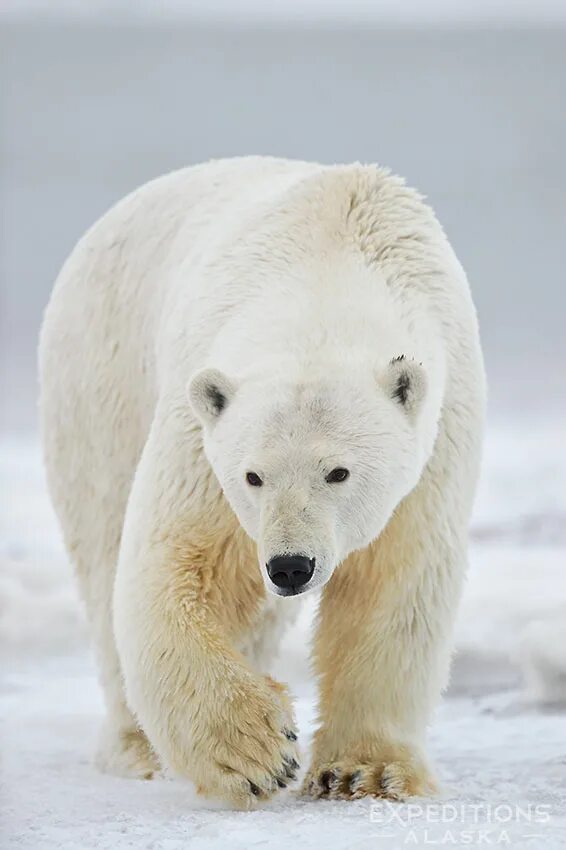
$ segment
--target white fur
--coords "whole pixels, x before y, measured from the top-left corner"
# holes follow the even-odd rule
[[[397,178],[373,166],[327,166],[263,158],[218,161],[173,173],[146,185],[115,206],[84,236],[63,268],[47,311],[41,339],[41,413],[50,488],[91,619],[109,715],[106,765],[136,773],[127,736],[140,723],[161,761],[199,782],[204,790],[234,799],[237,794],[212,768],[206,712],[252,682],[244,658],[234,660],[232,647],[261,646],[295,608],[293,600],[260,604],[252,628],[233,635],[199,600],[198,583],[182,591],[182,606],[192,606],[188,625],[168,606],[170,547],[201,533],[221,534],[232,509],[257,546],[258,566],[267,590],[276,593],[264,566],[276,554],[301,553],[315,559],[315,572],[307,589],[325,585],[348,556],[378,540],[402,502],[406,507],[405,535],[419,541],[414,597],[408,585],[392,595],[385,632],[399,651],[398,665],[411,664],[410,652],[426,669],[405,678],[391,664],[375,671],[380,652],[367,639],[367,700],[381,715],[379,729],[397,728],[397,739],[418,741],[443,680],[449,635],[466,561],[466,530],[475,484],[483,420],[484,380],[475,314],[465,276],[431,210]],[[427,633],[408,642],[395,638],[395,605],[413,606]],[[347,481],[328,484],[324,478],[336,466],[350,469]],[[146,776],[153,756],[149,747],[136,772]],[[376,693],[378,688],[395,694],[391,709]],[[249,487],[247,471],[260,475],[263,487]],[[376,611],[376,636],[385,621]],[[395,393],[403,377],[403,401]]]
[[[216,370],[202,370],[192,379],[192,402],[204,425],[204,450],[240,523],[258,545],[259,564],[269,592],[280,592],[267,577],[265,566],[272,557],[284,554],[302,554],[315,559],[316,566],[308,590],[324,585],[337,565],[355,550],[366,546],[379,535],[397,504],[414,487],[429,456],[439,417],[439,407],[422,402],[423,410],[417,410],[409,398],[404,405],[394,399],[394,382],[391,373],[410,375],[411,384],[420,392],[425,381],[414,363],[388,363],[380,373],[369,350],[356,369],[324,359],[323,371],[311,362],[307,346],[307,359],[286,377],[274,382],[272,374],[248,377],[238,385]],[[207,382],[213,393],[221,390],[225,395],[224,410],[211,417],[201,386]],[[327,483],[326,477],[336,467],[348,469],[350,476],[342,483]],[[347,350],[353,342],[336,331],[336,351]],[[246,471],[256,472],[264,484],[259,488],[246,483]]]

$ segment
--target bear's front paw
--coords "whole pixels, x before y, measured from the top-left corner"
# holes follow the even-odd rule
[[[296,779],[299,768],[296,728],[290,701],[285,688],[269,678],[249,683],[241,684],[233,690],[230,700],[211,711],[206,731],[205,746],[200,746],[194,772],[198,792],[206,796],[219,797],[241,808],[249,808],[258,800],[266,800]]]
[[[395,800],[401,800],[413,796],[433,796],[437,791],[436,783],[419,755],[386,754],[382,758],[344,759],[317,764],[310,769],[305,779],[302,791],[304,795],[313,799],[325,798],[330,799],[356,799],[367,796],[371,796]]]

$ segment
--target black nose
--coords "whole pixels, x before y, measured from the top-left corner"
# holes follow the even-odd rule
[[[284,589],[298,589],[304,586],[310,579],[314,573],[315,560],[302,555],[286,555],[273,557],[267,564],[267,572],[272,582],[278,587]]]

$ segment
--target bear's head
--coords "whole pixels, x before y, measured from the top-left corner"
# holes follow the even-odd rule
[[[202,427],[205,453],[236,516],[257,545],[261,571],[267,588],[278,596],[291,596],[323,585],[346,555],[369,544],[383,530],[396,506],[417,484],[430,451],[419,424],[427,393],[427,381],[422,365],[400,356],[378,371],[362,375],[350,370],[302,382],[260,378],[236,380],[215,369],[205,368],[192,378],[189,391],[192,408]]]

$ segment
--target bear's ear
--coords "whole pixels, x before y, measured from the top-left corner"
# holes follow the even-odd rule
[[[211,368],[206,368],[194,374],[189,384],[189,399],[194,413],[203,425],[212,425],[227,407],[231,401],[236,391],[236,386],[234,382],[219,370]]]
[[[401,355],[395,358],[389,363],[385,373],[380,376],[380,383],[389,397],[401,407],[414,419],[426,395],[427,385],[426,375],[422,365]]]

